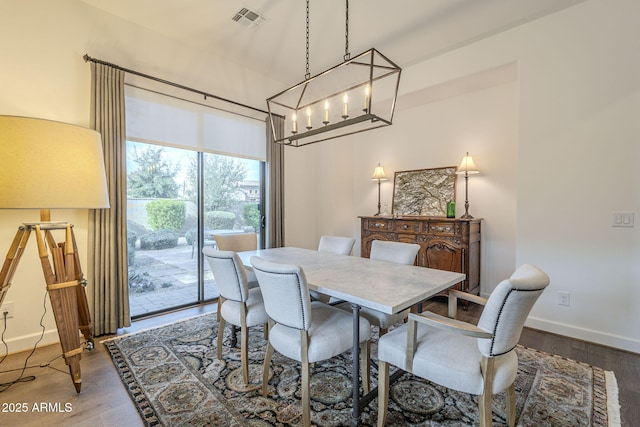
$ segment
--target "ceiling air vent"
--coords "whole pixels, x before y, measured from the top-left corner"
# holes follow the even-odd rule
[[[258,12],[252,11],[246,8],[243,8],[235,14],[232,18],[232,20],[241,24],[247,27],[256,29],[258,27],[267,19]]]

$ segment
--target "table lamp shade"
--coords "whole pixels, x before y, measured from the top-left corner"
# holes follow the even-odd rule
[[[475,174],[480,173],[475,165],[473,160],[469,153],[467,152],[465,156],[463,158],[460,165],[457,170],[456,174],[465,174],[463,173],[471,174]]]
[[[64,209],[109,208],[109,201],[101,139],[101,135],[96,131],[82,127],[49,120],[12,116],[0,116],[0,209]]]
[[[385,181],[388,179],[383,168],[379,163],[378,165],[374,170],[374,171],[373,175],[371,179],[374,180]]]

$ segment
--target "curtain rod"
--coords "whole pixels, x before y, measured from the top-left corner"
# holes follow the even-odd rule
[[[218,96],[196,89],[172,82],[156,77],[136,71],[121,67],[115,64],[90,57],[87,53],[83,56],[84,62],[92,62],[112,67],[128,73],[136,75],[172,86],[202,95],[205,99],[208,97],[225,102],[266,114],[270,114],[267,111]]]

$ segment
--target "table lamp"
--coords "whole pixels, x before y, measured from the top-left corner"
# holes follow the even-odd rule
[[[464,174],[465,180],[465,214],[461,216],[461,219],[474,219],[468,212],[469,205],[468,196],[468,179],[470,174],[475,174],[479,173],[474,163],[472,158],[468,151],[463,158],[460,165],[457,170],[455,174]]]
[[[83,348],[80,343],[79,329],[92,346],[92,329],[84,287],[86,283],[81,270],[72,225],[65,222],[51,222],[50,209],[86,209],[109,208],[109,201],[102,148],[101,135],[93,130],[69,124],[42,119],[0,115],[0,209],[40,209],[40,222],[21,224],[10,247],[0,273],[0,306],[4,299],[31,232],[35,232],[39,254],[65,360],[77,392],[80,392],[81,382],[79,361]],[[55,243],[53,230],[65,230],[64,242]],[[49,258],[49,250],[53,261],[52,265]]]
[[[381,181],[386,181],[388,179],[383,168],[380,163],[375,169],[372,177],[372,181],[377,181],[378,187],[378,202],[377,206],[378,210],[375,216],[381,215],[381,204],[380,199],[381,191],[380,189]]]

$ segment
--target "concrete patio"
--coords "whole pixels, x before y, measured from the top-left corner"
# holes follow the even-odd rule
[[[175,248],[156,250],[146,250],[136,249],[133,264],[129,266],[129,275],[130,279],[129,294],[130,313],[133,317],[186,304],[197,302],[198,270],[197,271],[198,253],[194,253],[192,258],[192,247],[182,237]],[[218,298],[218,291],[208,266],[205,261],[205,288],[204,295],[205,299]],[[135,286],[134,276],[140,279],[148,286]]]

